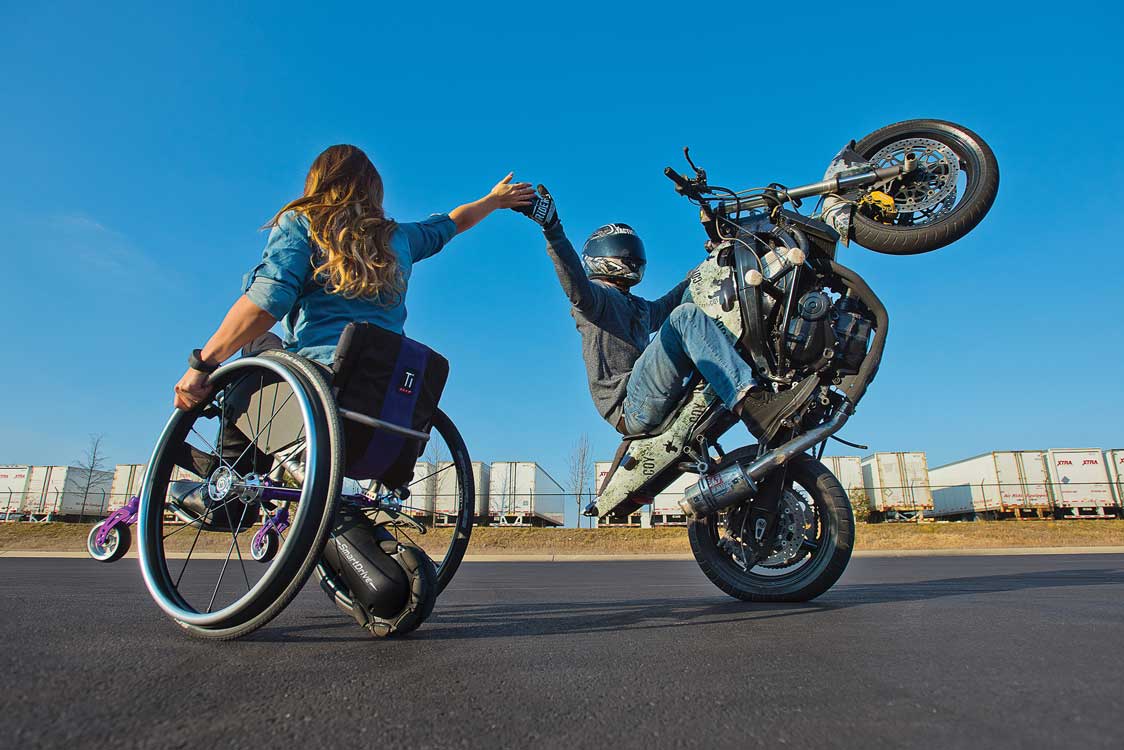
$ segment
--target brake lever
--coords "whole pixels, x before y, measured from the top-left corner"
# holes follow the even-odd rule
[[[688,163],[696,174],[696,179],[700,186],[701,187],[705,188],[707,180],[706,172],[695,164],[689,154],[689,147],[685,146],[683,149],[685,158]]]

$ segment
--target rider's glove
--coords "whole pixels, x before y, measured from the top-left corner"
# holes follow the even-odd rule
[[[538,194],[529,206],[516,208],[519,212],[525,214],[545,229],[551,228],[559,221],[554,201],[545,186],[540,184],[538,188]]]

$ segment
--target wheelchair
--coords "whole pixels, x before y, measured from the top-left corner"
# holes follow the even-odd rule
[[[339,407],[328,368],[287,351],[268,350],[227,363],[211,376],[212,398],[191,411],[175,410],[156,443],[143,483],[136,512],[140,565],[145,585],[160,609],[193,636],[225,640],[246,635],[276,618],[314,574],[335,603],[375,636],[404,634],[419,626],[431,611],[436,597],[454,577],[469,543],[475,512],[475,489],[469,453],[453,422],[438,408],[425,432]],[[373,479],[365,486],[347,476],[361,450],[347,450],[358,426],[360,436],[389,435],[423,446],[412,479],[392,487]]]

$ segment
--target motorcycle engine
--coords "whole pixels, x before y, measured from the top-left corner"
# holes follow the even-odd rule
[[[793,364],[809,372],[818,371],[831,366],[838,375],[856,374],[867,351],[873,324],[859,312],[859,303],[845,296],[834,303],[823,290],[812,290],[800,297],[786,331],[784,340],[787,358]]]

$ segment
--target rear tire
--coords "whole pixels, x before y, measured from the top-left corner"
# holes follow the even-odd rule
[[[230,531],[230,548],[208,603],[205,597],[210,588],[209,578],[201,595],[195,583],[191,592],[180,586],[195,546],[195,542],[175,574],[169,564],[171,550],[164,543],[175,531],[164,534],[164,502],[175,461],[183,446],[197,419],[205,418],[205,404],[190,412],[175,411],[153,453],[142,491],[138,515],[141,567],[146,586],[160,608],[193,636],[224,640],[243,636],[267,623],[281,611],[301,589],[315,565],[332,526],[343,477],[343,452],[342,431],[329,387],[317,365],[287,352],[271,350],[233,362],[219,369],[210,379],[216,394],[228,394],[242,382],[251,382],[258,373],[274,382],[284,381],[301,406],[300,424],[291,425],[305,441],[303,473],[297,510],[275,560],[265,565],[258,580],[252,586],[246,578],[246,593],[212,610],[223,574],[233,559],[246,577],[237,534]],[[186,528],[196,528],[196,541],[203,524],[186,524]],[[262,430],[268,428],[273,420],[268,413]],[[287,399],[276,408],[283,409]]]
[[[993,152],[984,140],[971,130],[951,122],[931,119],[916,119],[896,123],[873,132],[856,143],[855,151],[868,160],[885,146],[911,138],[931,139],[947,146],[956,154],[969,177],[964,193],[949,213],[934,221],[917,226],[897,226],[876,221],[855,210],[852,219],[852,236],[856,243],[873,251],[895,255],[908,255],[928,252],[956,242],[977,226],[993,205],[999,187],[999,168]]]
[[[692,552],[704,574],[719,588],[732,597],[751,602],[804,602],[819,596],[830,588],[843,573],[851,556],[854,539],[854,520],[849,498],[840,483],[827,467],[805,454],[792,459],[787,468],[787,478],[811,495],[820,528],[817,540],[822,549],[808,553],[808,562],[799,568],[801,557],[779,570],[786,571],[774,576],[752,572],[758,567],[745,571],[718,544],[724,532],[724,515],[716,514],[690,521],[688,531]],[[714,470],[720,470],[734,461],[751,459],[756,453],[756,446],[732,451]]]

